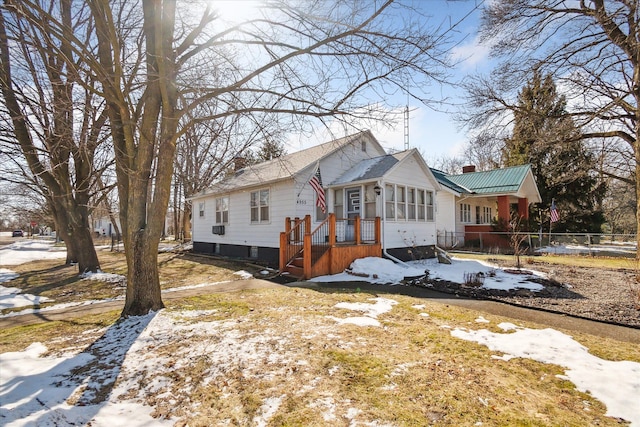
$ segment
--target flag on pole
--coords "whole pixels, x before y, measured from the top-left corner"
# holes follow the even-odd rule
[[[557,222],[559,219],[559,214],[555,204],[555,200],[553,198],[550,210],[550,219],[551,223]]]
[[[311,178],[309,182],[311,186],[316,192],[317,196],[316,201],[316,206],[320,207],[323,213],[326,213],[326,199],[324,190],[322,184],[321,175],[319,165],[315,173]]]

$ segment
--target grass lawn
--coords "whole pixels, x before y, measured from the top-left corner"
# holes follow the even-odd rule
[[[265,426],[320,426],[349,425],[408,426],[444,425],[449,426],[545,426],[620,425],[619,420],[604,416],[607,407],[563,378],[564,368],[527,359],[497,360],[486,346],[452,337],[452,328],[487,329],[498,332],[497,324],[513,320],[484,314],[490,323],[477,323],[482,313],[411,297],[360,292],[282,287],[184,298],[168,302],[166,312],[173,320],[173,332],[152,346],[145,358],[160,361],[157,366],[138,372],[138,385],[156,416],[168,415],[180,426],[206,426],[214,424],[254,425],[269,398],[279,402]],[[106,329],[115,326],[119,310],[93,316],[0,330],[0,352],[21,351],[34,342],[46,344],[49,356],[81,352],[103,337]],[[12,268],[22,275],[6,286],[23,287],[24,291],[54,298],[57,302],[111,297],[124,291],[118,284],[79,280],[74,268],[60,267],[58,260]],[[171,254],[160,254],[160,269],[163,288],[234,279],[233,271],[256,268],[232,262]],[[610,360],[640,361],[640,350],[634,345],[594,336],[570,333],[595,356]],[[371,303],[377,296],[397,301],[392,310],[379,316],[380,327],[364,327],[335,321],[358,314],[335,306],[339,303]],[[100,253],[103,272],[124,274],[125,263],[122,254]],[[544,257],[545,262],[560,262],[561,257]],[[535,329],[536,324],[517,323]]]

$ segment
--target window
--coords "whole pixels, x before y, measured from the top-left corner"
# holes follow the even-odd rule
[[[334,209],[335,215],[337,219],[343,219],[344,217],[344,212],[343,208],[344,204],[343,191],[342,189],[339,189],[334,191]]]
[[[401,186],[397,186],[397,190],[396,194],[397,198],[397,219],[406,219],[406,191],[405,187]]]
[[[315,217],[318,222],[324,221],[327,217],[327,213],[328,209],[326,207],[324,213],[321,206],[315,206],[316,217],[315,215]]]
[[[385,215],[386,219],[394,220],[396,216],[395,213],[395,189],[394,185],[387,184],[385,187],[385,210],[386,208]]]
[[[229,196],[224,197],[218,198],[217,197],[215,207],[216,205],[216,224],[227,224],[229,221]]]
[[[270,193],[268,189],[264,189],[257,191],[251,193],[250,210],[251,208],[251,221],[256,223],[261,222],[269,222],[269,193]]]
[[[431,191],[427,191],[426,194],[426,209],[427,213],[426,218],[427,221],[433,221],[434,219],[434,193]]]
[[[486,205],[483,209],[484,217],[484,223],[489,224],[490,224],[493,218],[492,213],[492,208],[490,207],[486,207]]]
[[[205,216],[205,202],[200,202],[199,205],[199,216],[200,218],[204,218]]]
[[[471,206],[468,204],[461,203],[460,206],[460,222],[465,223],[471,223]]]
[[[362,141],[361,144],[361,151],[366,153],[367,149],[366,141]]]
[[[415,199],[416,190],[412,188],[410,188],[407,192],[407,218],[410,220],[415,220],[416,218],[416,197]]]
[[[481,208],[480,206],[476,206],[476,224],[482,224],[484,219],[481,213]]]
[[[376,199],[375,186],[372,184],[365,186],[364,198],[365,206],[364,218],[376,218]]]

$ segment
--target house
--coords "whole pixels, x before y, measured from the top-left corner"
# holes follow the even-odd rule
[[[511,212],[517,212],[519,216],[525,219],[529,218],[529,204],[542,202],[530,164],[485,171],[476,172],[474,166],[464,166],[462,174],[452,175],[433,169],[433,173],[443,189],[437,196],[438,209],[436,219],[438,226],[438,244],[445,248],[463,244],[467,241],[480,239],[480,245],[500,245],[499,239],[486,233],[495,231],[492,225],[497,221],[510,221]]]
[[[437,193],[441,186],[416,149],[388,155],[369,130],[355,134],[262,163],[238,169],[232,176],[191,197],[194,206],[193,225],[193,251],[258,260],[294,272],[301,278],[340,272],[356,258],[385,255],[409,260],[418,254],[432,253],[437,238],[435,203]],[[321,182],[323,195],[314,189],[310,182],[316,176]],[[327,207],[318,206],[318,198],[323,198]]]

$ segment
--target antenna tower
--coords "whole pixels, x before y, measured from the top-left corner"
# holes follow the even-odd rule
[[[409,149],[409,106],[407,105],[404,112],[404,149],[407,150]]]

